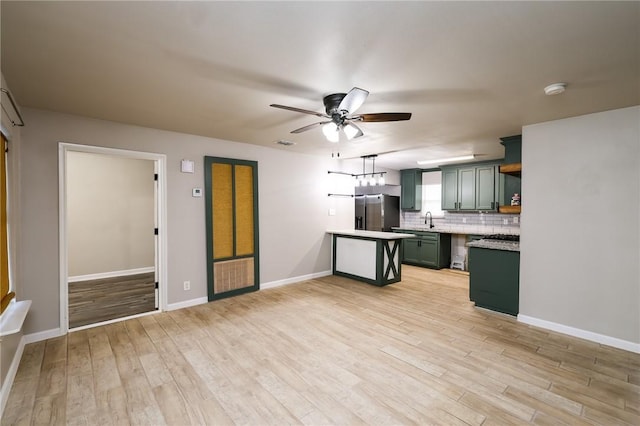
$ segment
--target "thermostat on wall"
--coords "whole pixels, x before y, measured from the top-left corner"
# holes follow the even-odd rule
[[[192,196],[195,197],[201,197],[202,195],[202,189],[200,188],[193,188],[192,191]]]

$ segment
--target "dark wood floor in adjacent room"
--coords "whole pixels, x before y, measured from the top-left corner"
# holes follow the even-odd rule
[[[640,355],[524,325],[510,317],[477,309],[468,301],[468,277],[462,274],[403,266],[403,282],[381,288],[333,276],[261,291],[180,310],[157,314],[76,332],[63,337],[27,345],[2,419],[2,425],[25,424],[121,425],[128,424],[179,425],[212,424],[278,425],[287,424],[335,425],[440,424],[445,425],[566,424],[640,424]]]
[[[134,315],[155,310],[155,274],[153,272],[140,274],[69,283],[68,289],[69,303],[69,327],[74,328],[86,325]]]

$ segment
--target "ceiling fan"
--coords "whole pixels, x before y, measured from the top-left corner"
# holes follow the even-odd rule
[[[326,113],[322,113],[283,105],[275,104],[269,105],[273,107],[313,115],[324,118],[329,120],[317,122],[291,131],[291,133],[300,133],[321,126],[324,134],[330,142],[339,142],[339,131],[342,129],[349,140],[362,136],[364,132],[353,122],[378,122],[399,121],[410,120],[412,113],[366,113],[354,115],[355,111],[363,104],[369,94],[369,92],[360,88],[355,87],[347,93],[337,93],[328,95],[323,98]]]

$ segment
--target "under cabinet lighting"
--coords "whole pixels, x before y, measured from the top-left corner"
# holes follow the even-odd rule
[[[433,164],[449,162],[456,161],[461,161],[473,159],[475,158],[475,155],[465,155],[467,156],[463,156],[446,158],[431,160],[423,160],[417,161],[417,164],[420,165]]]

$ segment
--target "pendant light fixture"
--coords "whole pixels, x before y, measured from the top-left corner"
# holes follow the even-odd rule
[[[381,186],[385,184],[384,174],[387,172],[375,172],[375,158],[378,156],[374,154],[372,155],[362,156],[363,162],[363,170],[361,174],[353,174],[356,180],[355,186]],[[371,158],[372,162],[372,169],[370,173],[366,173],[366,160]],[[375,178],[379,175],[378,179]]]
[[[375,171],[375,159],[378,155],[375,154],[371,155],[360,156],[363,160],[363,169],[362,173],[356,174],[338,171],[328,171],[329,174],[338,174],[351,176],[355,179],[354,182],[354,186],[381,186],[385,185],[385,180],[384,176],[386,173],[386,171]],[[372,162],[372,168],[371,172],[366,172],[366,160],[371,158]]]

